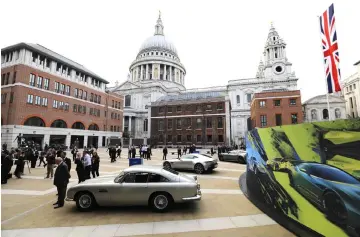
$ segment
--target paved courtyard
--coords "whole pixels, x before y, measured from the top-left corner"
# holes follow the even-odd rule
[[[20,237],[31,236],[49,236],[53,237],[62,236],[72,236],[76,237],[99,236],[103,237],[114,236],[187,236],[201,237],[210,236],[263,236],[269,237],[273,236],[280,237],[294,236],[263,213],[250,202],[241,192],[238,181],[240,176],[245,170],[245,165],[220,161],[218,168],[212,173],[198,176],[203,195],[201,202],[177,205],[167,213],[155,213],[146,207],[130,207],[100,208],[88,213],[78,212],[74,202],[66,202],[63,208],[53,209],[52,203],[56,201],[56,188],[52,185],[52,180],[44,179],[46,169],[39,167],[32,169],[30,174],[26,166],[23,179],[10,179],[7,185],[2,185],[1,205],[2,221],[2,236]],[[115,163],[111,163],[104,149],[99,149],[100,159],[100,176],[114,176],[128,166],[127,149],[123,150],[122,157]],[[144,161],[145,164],[162,165],[162,155],[160,150],[153,150],[153,156],[151,161]],[[77,177],[73,163],[70,185],[76,185]],[[169,158],[177,156],[169,154]]]

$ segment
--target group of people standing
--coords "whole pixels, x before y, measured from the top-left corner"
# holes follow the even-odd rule
[[[151,146],[145,145],[140,145],[139,148],[139,154],[140,158],[145,158],[143,159],[151,160],[152,153],[152,149]],[[136,156],[136,150],[135,146],[130,146],[128,150],[128,158],[135,158]]]
[[[116,162],[116,158],[121,158],[121,150],[122,152],[121,145],[120,147],[117,143],[116,146],[109,146],[107,150],[107,151],[109,154],[110,160],[111,158],[111,163]]]

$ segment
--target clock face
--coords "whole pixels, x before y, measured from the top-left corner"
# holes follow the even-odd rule
[[[273,67],[273,72],[276,74],[280,74],[284,73],[285,69],[285,66],[282,64],[275,64]]]

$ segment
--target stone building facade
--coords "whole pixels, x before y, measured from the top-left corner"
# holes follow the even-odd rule
[[[152,129],[149,130],[150,144],[158,146],[189,146],[193,144],[199,147],[204,147],[218,145],[229,145],[231,136],[230,121],[230,114],[231,108],[229,100],[226,93],[212,92],[200,92],[194,93],[190,92],[175,96],[166,96],[162,97],[152,104],[149,110],[148,120]]]
[[[301,95],[299,90],[291,91],[287,91],[266,91],[259,93],[255,93],[254,97],[251,103],[251,114],[252,128],[258,127],[260,128],[276,126],[296,124],[303,122],[303,115],[301,101]]]
[[[355,117],[360,117],[360,60],[353,65],[356,66],[356,73],[345,79],[342,83],[343,90],[342,91],[343,96],[346,102],[346,112],[347,116],[345,117],[357,118]]]
[[[7,143],[9,147],[17,145],[15,139],[20,132],[27,138],[41,144],[63,144],[69,147],[77,138],[82,146],[94,145],[101,147],[106,145],[109,137],[122,137],[123,96],[105,90],[105,86],[108,82],[84,67],[40,45],[22,43],[1,49],[1,104],[1,127],[2,143]]]

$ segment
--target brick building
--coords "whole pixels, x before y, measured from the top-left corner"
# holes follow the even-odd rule
[[[1,49],[1,129],[2,143],[7,143],[9,147],[16,146],[15,138],[20,132],[25,138],[42,144],[63,144],[70,146],[78,138],[81,147],[93,145],[100,147],[107,145],[107,139],[113,137],[120,138],[122,134],[123,112],[123,97],[106,91],[107,81],[81,65],[40,45],[21,43]]]
[[[288,91],[284,90],[285,91],[264,91],[259,93],[255,93],[251,103],[251,120],[252,128],[259,127],[268,127],[285,125],[303,123],[303,115],[301,101],[301,95],[299,90]]]
[[[230,128],[230,113],[231,107],[229,99],[226,93],[218,92],[191,92],[178,95],[170,95],[161,97],[157,101],[152,103],[148,113],[149,127],[148,134],[153,145],[162,146],[166,145],[169,146],[181,146],[194,144],[200,147],[226,144],[230,144],[231,133]]]

